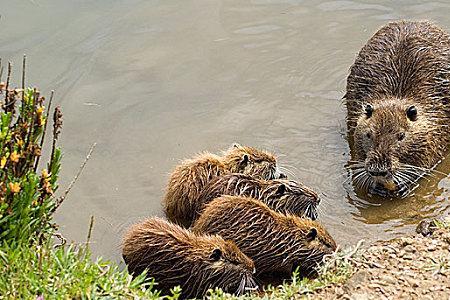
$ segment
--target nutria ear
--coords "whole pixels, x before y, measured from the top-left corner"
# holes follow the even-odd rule
[[[241,145],[238,143],[233,143],[232,146],[234,148],[241,148]]]
[[[372,105],[371,104],[367,104],[365,108],[365,113],[368,119],[369,118],[372,116],[374,109]]]
[[[241,164],[246,165],[248,163],[249,159],[248,155],[246,154],[245,153],[242,157]]]
[[[282,195],[284,194],[286,190],[286,186],[284,184],[280,184],[277,189],[277,190],[276,194],[278,195]]]
[[[407,117],[412,121],[418,120],[417,119],[417,113],[418,115],[417,108],[414,106],[410,106],[407,110]]]
[[[318,233],[317,234],[317,229],[313,227],[314,228],[311,228],[306,236],[306,238],[308,242],[312,241],[316,238]]]
[[[288,178],[286,174],[282,173],[280,173],[278,179],[287,179]]]
[[[220,249],[216,248],[211,252],[210,256],[210,260],[211,259],[214,261],[218,261],[222,256],[222,251]]]

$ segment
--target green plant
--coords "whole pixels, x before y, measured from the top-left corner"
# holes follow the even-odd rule
[[[62,115],[59,107],[55,108],[53,116],[53,139],[51,155],[47,167],[37,173],[51,106],[52,96],[49,100],[47,113],[45,110],[46,97],[40,96],[39,90],[30,88],[14,89],[10,88],[11,64],[8,64],[7,78],[6,83],[0,83],[0,96],[4,97],[0,114],[0,240],[17,242],[41,235],[52,230],[54,226],[51,222],[51,216],[57,206],[57,202],[53,195],[57,188],[57,182],[61,156],[60,148],[55,147],[62,123]]]
[[[0,252],[0,298],[19,299],[34,299],[42,294],[45,299],[92,299],[96,298],[133,299],[139,298],[154,299],[160,298],[159,292],[153,291],[154,282],[145,278],[145,273],[133,279],[126,271],[120,271],[118,267],[107,261],[100,259],[92,261],[91,257],[86,249],[73,246],[53,248],[51,243],[48,241],[43,244],[34,243],[30,245],[21,244],[17,246],[2,245]]]

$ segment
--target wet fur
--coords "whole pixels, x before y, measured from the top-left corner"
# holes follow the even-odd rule
[[[325,255],[333,252],[336,248],[335,242],[325,229],[318,222],[276,212],[260,201],[251,198],[234,196],[223,196],[207,204],[200,218],[194,223],[192,230],[198,233],[217,234],[228,240],[234,241],[241,250],[254,261],[257,275],[274,272],[284,274],[288,279],[298,265],[301,271],[307,274],[312,271]],[[315,229],[317,236],[310,240],[306,237]]]
[[[283,213],[287,213],[309,218],[313,219],[317,219],[317,206],[320,200],[316,192],[301,183],[291,180],[282,179],[266,180],[258,179],[247,175],[234,173],[216,177],[211,180],[203,189],[196,200],[192,202],[193,207],[192,223],[199,217],[206,204],[210,202],[221,195],[244,196],[255,198],[263,202],[276,211]]]
[[[428,22],[399,21],[390,23],[379,30],[367,43],[359,53],[347,79],[347,91],[344,98],[348,111],[348,123],[350,138],[353,145],[356,158],[354,165],[356,178],[355,183],[361,187],[368,188],[377,182],[366,171],[371,168],[387,169],[392,172],[394,182],[408,194],[418,179],[424,175],[431,173],[431,169],[447,154],[450,141],[449,127],[450,123],[450,37],[445,31]],[[416,121],[408,119],[406,112],[409,106],[416,106],[418,113]],[[374,109],[371,117],[366,116],[364,108],[369,103]]]
[[[267,179],[275,178],[277,170],[276,159],[274,155],[270,153],[250,147],[235,144],[220,156],[206,152],[198,155],[192,159],[187,159],[175,168],[170,177],[163,203],[165,214],[169,220],[184,227],[188,227],[192,221],[192,217],[197,209],[195,201],[207,183],[215,177],[231,173],[241,173],[250,175],[256,178]]]
[[[232,241],[224,241],[220,236],[198,235],[171,223],[158,218],[150,218],[131,227],[124,237],[122,250],[124,259],[130,272],[135,275],[141,274],[144,270],[148,269],[148,276],[154,278],[157,283],[156,288],[166,294],[170,293],[170,289],[178,285],[182,287],[182,298],[203,297],[209,288],[220,287],[231,293],[242,293],[247,288],[252,288],[256,286],[252,274],[254,267],[253,261],[243,254]],[[221,257],[217,261],[211,258],[212,253],[220,249]]]

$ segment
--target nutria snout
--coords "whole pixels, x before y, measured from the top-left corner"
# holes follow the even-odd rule
[[[419,179],[425,175],[430,174],[435,165],[440,162],[447,152],[450,141],[448,130],[450,123],[450,105],[448,101],[450,97],[450,36],[440,28],[428,22],[399,21],[390,23],[381,28],[367,43],[359,53],[347,79],[347,91],[344,97],[348,112],[348,125],[350,142],[354,150],[353,154],[355,161],[350,162],[350,168],[354,170],[354,182],[357,187],[381,195],[406,196],[416,187]]]
[[[155,217],[133,225],[124,236],[122,252],[124,259],[128,267],[129,272],[135,276],[141,274],[144,270],[148,271],[147,276],[155,279],[157,289],[168,295],[172,287],[179,285],[182,289],[182,299],[204,297],[210,288],[221,288],[226,292],[238,295],[257,288],[253,275],[255,271],[255,267],[253,261],[240,251],[233,241],[225,241],[222,237],[215,235],[203,235],[195,234],[177,225]]]

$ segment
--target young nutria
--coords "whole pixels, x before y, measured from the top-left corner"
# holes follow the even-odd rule
[[[290,276],[298,266],[302,274],[310,274],[325,255],[333,252],[336,248],[335,242],[325,229],[318,222],[276,212],[260,201],[251,198],[236,196],[222,196],[207,204],[199,219],[194,223],[192,228],[193,232],[207,234],[217,234],[228,240],[234,241],[241,251],[254,261],[258,276],[266,273],[276,273]]]
[[[131,227],[123,238],[123,257],[128,267],[129,272],[135,275],[141,274],[144,270],[148,270],[148,276],[154,278],[157,284],[156,288],[166,294],[170,293],[170,289],[178,285],[182,288],[182,298],[196,298],[205,296],[208,289],[218,287],[229,293],[240,294],[250,289],[256,289],[256,284],[253,278],[254,262],[242,253],[234,243],[215,235],[198,235],[169,222],[158,218],[150,218]]]
[[[359,53],[347,79],[347,90],[344,97],[348,111],[348,123],[350,140],[354,147],[356,161],[352,167],[355,171],[355,185],[381,195],[392,195],[405,196],[409,193],[420,177],[428,173],[445,156],[450,140],[449,128],[450,122],[450,36],[439,27],[428,22],[399,21],[386,24],[372,37]]]
[[[312,190],[299,182],[283,179],[263,180],[254,178],[245,174],[233,173],[213,178],[203,189],[196,200],[192,204],[192,211],[193,215],[189,217],[192,221],[191,225],[200,215],[205,205],[221,195],[242,196],[251,197],[260,200],[265,203],[271,208],[278,212],[287,213],[309,218],[313,220],[317,218],[317,206],[320,200],[317,194]]]
[[[245,146],[234,144],[231,148],[226,151],[220,156],[205,152],[191,159],[183,161],[171,174],[163,204],[166,215],[169,220],[187,228],[191,223],[196,208],[195,201],[205,185],[214,177],[223,175],[229,173],[241,173],[250,175],[256,178],[267,179],[273,179],[281,176],[277,171],[276,159],[274,155],[268,152]]]

